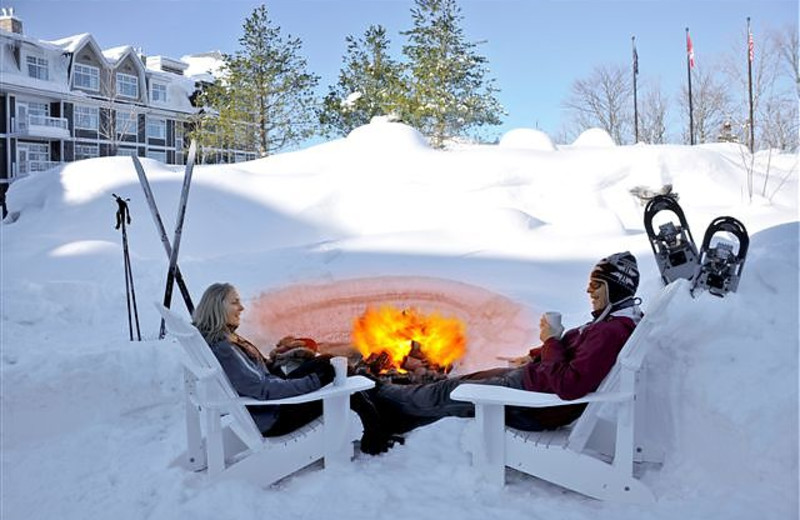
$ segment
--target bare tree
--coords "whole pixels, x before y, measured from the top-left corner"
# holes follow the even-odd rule
[[[651,144],[665,144],[667,141],[667,123],[668,99],[662,94],[660,83],[654,83],[646,87],[642,101],[642,105],[639,109],[639,115],[640,119],[639,123],[640,141]]]
[[[697,143],[706,143],[715,141],[723,124],[731,112],[731,100],[728,87],[718,77],[718,68],[712,64],[705,67],[696,67],[693,72],[692,91],[693,117],[695,138]],[[682,108],[683,134],[684,142],[689,143],[688,86],[683,86],[679,97],[679,101]]]
[[[108,141],[110,155],[118,154],[120,143],[129,142],[135,145],[138,138],[130,137],[138,134],[138,117],[132,105],[121,98],[116,86],[116,68],[105,68],[101,74],[101,91],[104,95],[99,111],[99,122],[98,131],[99,137]]]
[[[791,139],[787,135],[797,128],[797,96],[800,91],[800,83],[798,79],[797,26],[787,26],[780,30],[766,28],[754,34],[755,47],[752,71],[755,149],[778,148],[784,150],[797,150],[797,138]],[[730,114],[741,142],[749,142],[749,91],[747,33],[741,32],[722,59],[722,73],[729,85],[735,110]]]
[[[572,85],[570,95],[564,105],[570,113],[572,124],[582,129],[593,127],[600,127],[607,131],[617,144],[623,144],[626,140],[623,136],[630,135],[632,124],[632,83],[628,67],[616,65],[603,65],[595,68],[587,78],[576,80]]]
[[[774,44],[778,54],[780,65],[793,79],[797,96],[800,97],[800,55],[798,52],[798,29],[797,25],[786,25],[780,30],[774,33]]]

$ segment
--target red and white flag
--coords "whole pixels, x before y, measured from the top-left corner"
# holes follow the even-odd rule
[[[694,53],[692,41],[687,29],[686,37],[687,37],[686,45],[687,49],[687,54],[689,62],[690,68],[694,68]]]
[[[753,37],[752,32],[748,32],[748,42],[749,62],[753,63],[754,59],[754,41]]]

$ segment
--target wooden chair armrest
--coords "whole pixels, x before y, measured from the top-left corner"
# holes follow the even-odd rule
[[[633,394],[629,392],[597,392],[588,394],[581,398],[573,400],[563,400],[554,394],[522,390],[500,386],[471,384],[462,384],[450,393],[450,397],[455,400],[464,401],[470,401],[476,404],[503,405],[509,405],[534,408],[569,405],[593,402],[618,402],[633,399]]]
[[[224,407],[233,404],[251,406],[270,406],[286,404],[296,404],[315,401],[344,394],[350,394],[372,388],[375,384],[373,381],[363,376],[350,376],[343,385],[337,386],[330,384],[312,392],[295,396],[280,399],[268,400],[261,400],[244,397],[223,401],[218,400],[211,402],[200,403],[210,406]]]

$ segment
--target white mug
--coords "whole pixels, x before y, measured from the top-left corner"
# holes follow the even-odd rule
[[[563,334],[564,328],[562,324],[562,314],[558,312],[554,312],[545,312],[544,315],[545,320],[549,325],[556,338],[560,339],[562,334]]]
[[[336,386],[342,385],[346,382],[347,378],[348,359],[342,356],[338,356],[330,358],[330,362],[334,368],[335,373],[334,384]]]

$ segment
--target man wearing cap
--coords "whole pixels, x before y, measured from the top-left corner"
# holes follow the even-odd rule
[[[385,432],[402,433],[447,416],[474,417],[473,403],[451,400],[449,395],[460,383],[487,384],[555,394],[566,400],[577,399],[597,389],[614,364],[617,356],[643,315],[638,306],[640,300],[634,296],[640,279],[636,259],[629,251],[614,254],[599,261],[591,271],[587,292],[591,298],[593,320],[581,326],[564,332],[553,326],[543,317],[540,323],[541,346],[531,349],[522,366],[515,368],[496,368],[428,384],[404,385],[379,382],[370,395],[379,410]],[[569,424],[580,416],[586,405],[579,404],[556,407],[540,408],[506,407],[506,424],[515,428],[535,431],[555,428]]]

